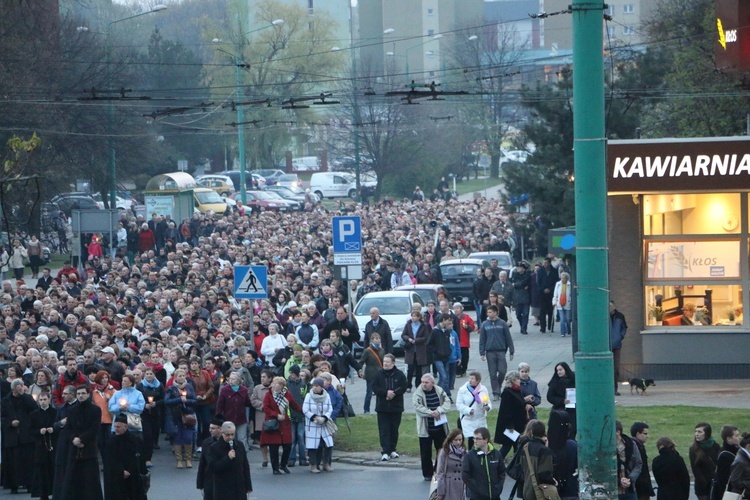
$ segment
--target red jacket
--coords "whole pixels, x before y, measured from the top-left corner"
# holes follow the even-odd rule
[[[292,429],[289,410],[284,419],[278,421],[280,430],[272,432],[262,431],[260,442],[261,446],[270,445],[292,444]],[[263,410],[267,420],[277,419],[280,413],[278,405],[274,399],[273,392],[269,390],[264,398],[263,405]],[[288,389],[284,395],[288,403],[288,407],[302,413],[303,411],[301,407],[293,398]]]
[[[225,384],[220,390],[215,415],[221,415],[224,420],[233,422],[236,425],[242,425],[247,423],[245,412],[245,407],[252,407],[247,387],[240,385],[239,390],[235,393],[229,384]]]
[[[87,379],[79,369],[75,375],[74,379],[72,381],[68,376],[67,371],[60,375],[56,387],[53,392],[56,407],[62,406],[65,402],[62,395],[65,388],[69,385],[73,385],[74,387],[85,386],[87,385]]]
[[[139,251],[146,251],[154,249],[156,245],[154,233],[151,229],[146,230],[141,230],[139,236]]]

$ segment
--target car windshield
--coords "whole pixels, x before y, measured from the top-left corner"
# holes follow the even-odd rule
[[[278,194],[278,193],[270,191],[265,193],[267,195],[267,199],[278,200],[283,200],[283,197]]]
[[[479,266],[476,264],[471,264],[464,263],[460,264],[456,264],[440,265],[441,271],[444,278],[457,277],[457,276],[466,275],[474,276]]]
[[[382,315],[406,315],[410,313],[411,309],[411,304],[408,297],[369,297],[365,296],[358,305],[354,314],[358,316],[367,316],[372,307],[377,307]]]
[[[214,191],[208,191],[204,192],[196,192],[195,195],[199,202],[202,204],[225,203],[224,202],[221,197]]]
[[[271,188],[268,190],[282,196],[292,196],[296,193],[290,189],[286,187],[280,186],[275,186]]]
[[[415,291],[420,297],[424,303],[431,301],[437,301],[437,297],[436,293],[434,289],[415,289]]]

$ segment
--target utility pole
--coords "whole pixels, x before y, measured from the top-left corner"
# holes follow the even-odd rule
[[[577,302],[587,306],[578,309],[579,339],[579,350],[576,354],[577,435],[579,442],[579,473],[580,497],[584,499],[600,498],[607,499],[617,498],[617,475],[615,455],[614,375],[612,354],[609,348],[607,213],[604,108],[603,25],[604,0],[572,0],[573,33],[574,151],[575,176],[576,246],[578,269]]]

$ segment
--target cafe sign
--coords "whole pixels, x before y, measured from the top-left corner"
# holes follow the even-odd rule
[[[725,191],[736,191],[750,188],[750,137],[730,137],[728,138],[706,138],[609,141],[607,149],[608,193],[612,194],[645,193]]]

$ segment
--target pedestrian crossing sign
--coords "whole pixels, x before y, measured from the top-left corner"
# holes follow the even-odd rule
[[[250,299],[267,298],[267,268],[264,266],[235,266],[234,271],[234,297],[240,299]]]

